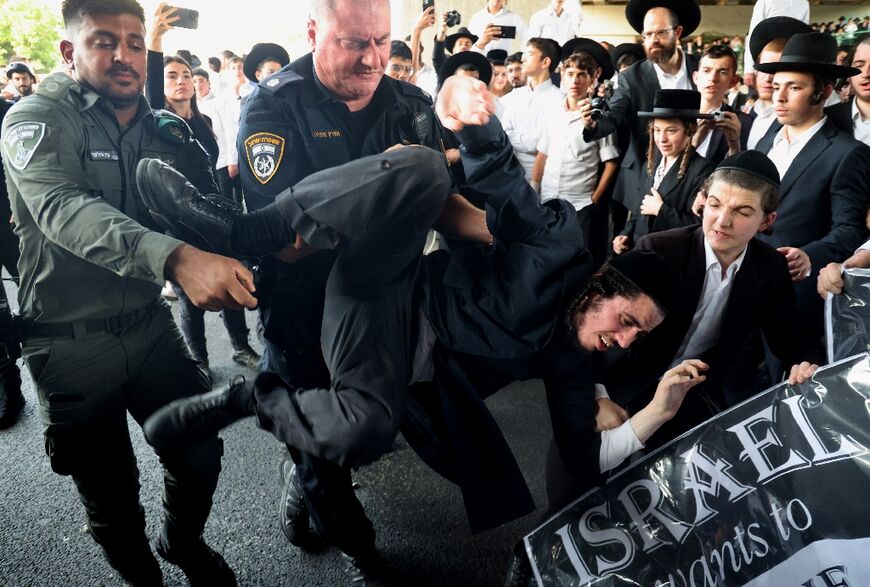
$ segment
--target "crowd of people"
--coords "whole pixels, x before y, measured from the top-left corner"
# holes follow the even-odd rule
[[[75,480],[93,537],[123,579],[134,585],[161,585],[161,570],[146,537],[135,462],[125,421],[129,411],[165,467],[164,523],[155,550],[199,585],[235,585],[234,571],[202,538],[220,470],[222,428],[249,415],[288,448],[282,471],[281,526],[289,542],[304,551],[336,546],[348,562],[351,582],[391,584],[389,565],[377,553],[375,527],[353,492],[352,470],[382,457],[400,431],[426,464],[460,487],[472,531],[485,530],[534,511],[531,493],[485,400],[513,381],[540,378],[544,384],[554,434],[545,460],[548,516],[632,460],[782,379],[801,384],[823,363],[823,297],[842,292],[841,267],[870,265],[866,244],[870,213],[870,35],[841,48],[833,36],[810,26],[806,1],[790,15],[755,13],[747,35],[707,42],[696,34],[702,14],[695,0],[629,0],[624,13],[640,42],[614,45],[585,38],[580,3],[552,0],[526,22],[501,0],[490,0],[462,26],[453,13],[424,9],[405,40],[394,39],[388,0],[313,0],[307,27],[311,53],[292,57],[279,44],[257,43],[242,58],[228,51],[204,64],[188,51],[164,56],[163,40],[178,20],[177,10],[161,3],[149,24],[136,0],[64,0],[63,70],[38,80],[24,59],[10,64],[7,74],[19,95],[15,105],[2,101],[2,154],[15,230],[2,231],[3,264],[19,284],[18,347],[4,321],[0,425],[12,426],[24,402],[15,360],[21,353],[35,384],[52,469]],[[211,392],[202,312],[220,310],[238,363],[259,369],[258,377]],[[512,554],[508,585],[529,585],[532,571],[519,543]],[[258,307],[264,347],[261,358],[250,345],[243,309]],[[161,294],[180,303],[180,333]],[[422,59],[430,37],[432,67]]]

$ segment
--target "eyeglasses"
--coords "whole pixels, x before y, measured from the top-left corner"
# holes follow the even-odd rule
[[[665,39],[673,31],[673,27],[655,31],[651,31],[640,33],[644,40],[650,40],[654,38],[661,39]]]
[[[394,73],[406,73],[411,74],[414,70],[412,66],[406,66],[398,64],[389,64],[387,68],[389,72],[390,71]]]

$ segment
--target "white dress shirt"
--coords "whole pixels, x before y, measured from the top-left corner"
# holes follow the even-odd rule
[[[747,140],[747,149],[754,149],[758,143],[768,131],[773,123],[776,119],[775,106],[772,102],[769,106],[764,105],[759,99],[753,106],[756,116],[752,123]]]
[[[238,165],[238,155],[236,143],[239,131],[241,99],[235,97],[234,92],[226,92],[221,96],[215,99],[214,114],[212,118],[214,131],[217,139],[219,150],[218,160],[215,166],[216,169],[221,169],[230,165]]]
[[[592,196],[598,184],[598,168],[600,163],[618,158],[619,153],[613,135],[587,143],[583,137],[584,124],[580,112],[567,110],[567,104],[563,101],[562,108],[544,113],[544,130],[537,150],[547,155],[547,159],[541,186],[541,201],[558,198],[568,201],[578,210],[592,203]]]
[[[870,118],[864,118],[857,106],[857,99],[854,99],[851,106],[854,134],[854,138],[869,146],[870,146]]]
[[[744,59],[744,73],[754,72],[755,64],[750,51],[748,50],[751,36],[754,29],[761,21],[774,16],[788,16],[799,20],[805,23],[809,23],[809,2],[805,0],[757,0],[753,9],[748,32],[745,41],[746,49]]]
[[[563,45],[569,40],[580,35],[580,23],[578,19],[578,14],[571,12],[564,6],[561,15],[557,15],[554,8],[550,6],[534,13],[531,18],[525,41],[535,37],[539,37],[552,39]],[[582,10],[579,15],[582,20]]]
[[[487,25],[492,24],[516,27],[516,39],[522,41],[526,38],[527,32],[525,23],[521,16],[504,8],[494,15],[490,14],[485,8],[471,16],[468,26],[469,31],[478,36],[482,36]],[[485,46],[483,52],[484,54],[494,49],[501,49],[507,51],[510,55],[512,52],[511,48],[515,39],[495,39]]]
[[[777,133],[772,146],[767,155],[776,166],[781,179],[783,178],[794,160],[810,140],[822,127],[827,119],[824,115],[821,120],[798,136],[794,138],[789,142],[786,137],[786,132],[789,127],[785,126]]]
[[[501,99],[504,106],[502,125],[513,147],[515,155],[525,170],[527,182],[531,179],[531,173],[543,129],[543,122],[546,112],[561,108],[563,94],[549,79],[532,89],[530,84],[513,90]]]
[[[692,88],[687,69],[687,62],[684,54],[681,49],[676,48],[681,58],[681,64],[678,72],[674,74],[670,74],[666,72],[657,64],[653,63],[654,70],[656,74],[661,89],[676,89],[691,90]]]
[[[702,293],[695,311],[691,324],[670,368],[675,366],[686,359],[697,359],[714,346],[718,340],[727,307],[729,295],[736,275],[740,268],[745,257],[745,248],[738,257],[725,271],[724,277],[722,267],[705,237],[704,243],[706,268]]]

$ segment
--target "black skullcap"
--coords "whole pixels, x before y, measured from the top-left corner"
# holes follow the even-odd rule
[[[616,271],[633,283],[641,290],[650,297],[666,312],[670,310],[674,300],[674,285],[676,277],[661,255],[652,251],[636,249],[611,258],[606,266]]]
[[[762,152],[755,150],[746,150],[724,160],[716,167],[716,170],[724,169],[740,171],[764,180],[779,188],[781,182],[778,170],[773,162]]]

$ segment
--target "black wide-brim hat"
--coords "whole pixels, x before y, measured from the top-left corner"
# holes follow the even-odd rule
[[[649,112],[638,112],[637,117],[642,118],[654,118],[687,120],[706,119],[714,119],[714,114],[703,114],[698,111],[702,100],[699,92],[694,90],[670,89],[660,89],[655,92],[653,110]]]
[[[756,65],[756,70],[766,73],[776,73],[782,71],[817,73],[829,78],[848,78],[860,73],[859,69],[847,66],[837,65],[836,61],[838,50],[838,43],[834,37],[826,33],[812,32],[810,33],[793,35],[786,43],[780,61]]]
[[[478,36],[471,33],[467,27],[460,27],[457,32],[447,36],[445,40],[445,46],[448,52],[453,53],[454,47],[457,40],[463,37],[471,39],[472,43],[476,43],[479,38]]]
[[[760,55],[766,45],[772,41],[779,38],[789,39],[796,34],[803,34],[812,32],[812,28],[807,24],[797,19],[786,16],[777,16],[762,20],[753,30],[749,39],[749,50],[753,60],[757,63]]]
[[[701,12],[700,8],[695,0],[628,0],[625,11],[626,19],[635,31],[643,33],[643,21],[646,14],[650,9],[658,7],[666,8],[675,13],[682,29],[682,38],[687,37],[693,33],[700,23],[701,19]]]
[[[452,76],[461,65],[470,64],[476,67],[479,73],[479,79],[488,86],[492,77],[492,66],[489,60],[482,54],[472,50],[460,52],[449,57],[443,64],[438,73],[438,87],[440,87],[448,77]]]
[[[243,65],[243,70],[246,77],[252,82],[257,83],[256,72],[258,65],[266,59],[271,58],[275,59],[282,67],[286,66],[290,61],[287,51],[279,45],[274,43],[256,43],[245,57]]]
[[[499,63],[503,65],[508,56],[507,51],[502,49],[494,49],[487,52],[486,55],[487,59],[494,63]]]
[[[640,60],[646,59],[646,54],[642,44],[638,43],[622,43],[612,48],[610,52],[610,57],[614,70],[618,70],[618,60],[624,55],[628,54],[635,55]]]
[[[561,49],[561,59],[563,60],[575,53],[582,52],[589,54],[595,61],[602,70],[600,79],[610,79],[613,75],[615,71],[608,52],[597,42],[591,39],[579,37],[568,40]]]

